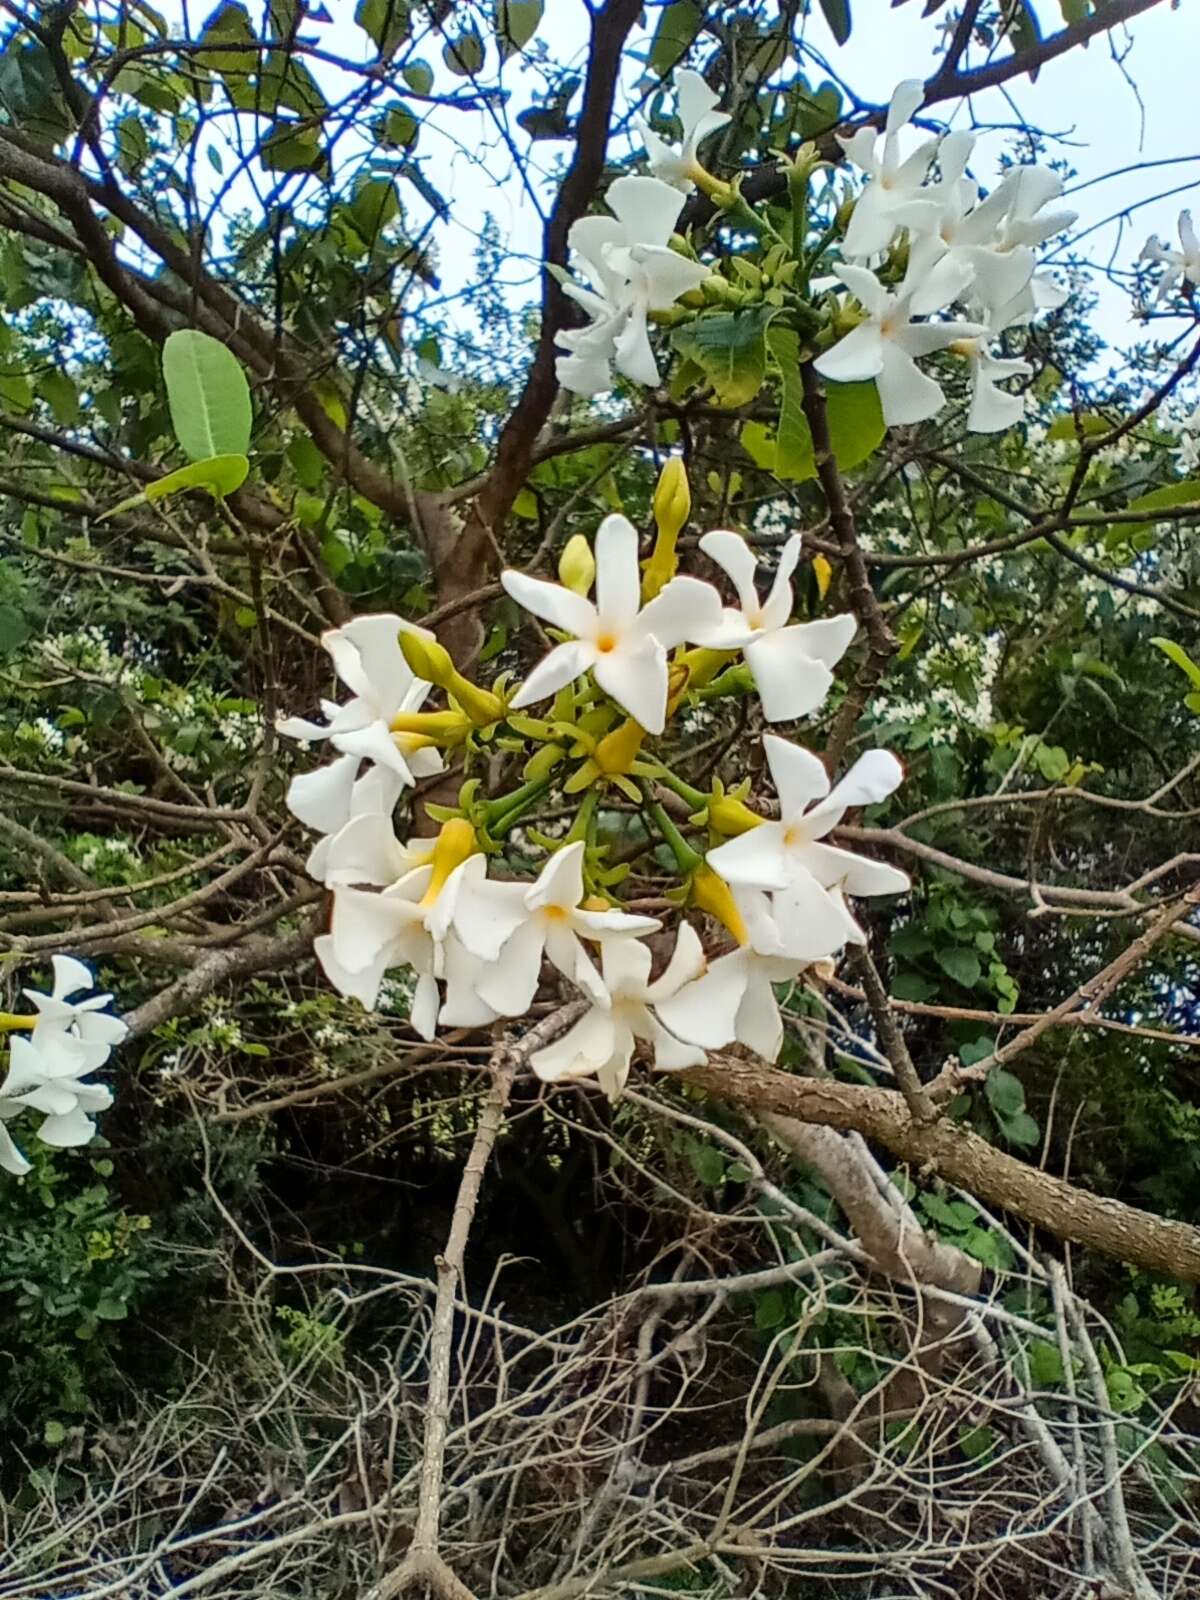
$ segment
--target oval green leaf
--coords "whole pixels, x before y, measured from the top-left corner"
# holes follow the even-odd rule
[[[1195,503],[1200,505],[1200,479],[1189,479],[1155,490],[1132,501],[1126,509],[1131,512],[1157,511]]]
[[[219,457],[246,456],[253,422],[249,385],[238,361],[224,344],[204,333],[188,329],[171,334],[164,344],[162,362],[173,428],[181,448],[192,462],[203,463]]]

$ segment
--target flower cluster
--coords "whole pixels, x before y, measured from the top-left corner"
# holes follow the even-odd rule
[[[687,1068],[735,1041],[773,1060],[782,1045],[782,1024],[773,989],[863,938],[845,898],[904,892],[905,874],[848,852],[828,840],[848,809],[884,800],[902,780],[898,762],[885,752],[868,752],[834,788],[818,756],[772,733],[763,742],[779,805],[778,820],[747,804],[748,788],[695,790],[652,748],[681,710],[707,699],[758,692],[766,721],[790,721],[819,708],[856,630],[849,615],[793,624],[791,576],[801,555],[798,535],[786,544],[766,598],[756,588],[756,557],[739,535],[722,529],[702,536],[699,549],[731,580],[737,603],[728,606],[713,582],[676,574],[676,542],[691,505],[681,462],[665,467],[654,502],[659,535],[649,559],[639,565],[639,534],[622,514],[605,518],[591,547],[578,535],[565,549],[557,583],[506,570],[502,581],[511,598],[550,626],[558,640],[518,687],[504,675],[488,689],[466,680],[433,636],[391,614],[361,618],[323,638],[336,671],[354,698],[326,708],[326,725],[290,719],[280,729],[303,740],[328,739],[340,753],[331,764],[293,780],[288,799],[295,815],[322,834],[308,867],[331,890],[330,928],[315,941],[316,956],[335,988],[373,1008],[391,969],[408,968],[415,978],[410,1023],[427,1040],[442,1027],[476,1027],[528,1013],[545,981],[577,990],[587,1007],[567,1033],[532,1056],[533,1068],[546,1081],[595,1077],[612,1097],[621,1092],[639,1040],[660,1069]],[[468,774],[525,756],[521,784],[493,798],[481,799],[482,778],[469,775],[454,808],[426,805],[441,830],[434,837],[398,837],[394,813],[398,796],[450,746],[462,753]],[[644,827],[657,862],[673,858],[679,884],[670,894],[622,903],[615,892],[629,868],[613,862],[599,827],[625,817],[635,846]],[[708,925],[681,918],[672,938],[664,923],[676,907],[689,907],[720,924],[727,948],[705,949]],[[577,813],[558,836],[534,828],[541,805]],[[420,709],[434,685],[447,696],[443,709]],[[545,852],[540,867],[526,859],[531,844]],[[545,717],[526,713],[550,701]]]
[[[0,1086],[0,1168],[19,1177],[31,1168],[4,1125],[30,1111],[43,1116],[36,1134],[44,1143],[62,1148],[86,1145],[95,1133],[93,1114],[107,1109],[113,1101],[109,1088],[85,1080],[107,1062],[113,1048],[128,1034],[127,1024],[107,1010],[112,995],[91,993],[95,982],[90,968],[74,958],[61,955],[53,957],[54,984],[49,995],[29,988],[23,992],[35,1008],[33,1015],[0,1014],[0,1031],[12,1033],[8,1072]]]
[[[710,275],[683,240],[668,246],[688,193],[697,184],[735,223],[762,237],[774,295],[762,300],[782,326],[790,324],[820,352],[814,364],[823,377],[840,382],[875,381],[888,425],[919,422],[935,415],[945,402],[940,384],[917,366],[917,359],[946,350],[970,362],[973,391],[966,424],[973,432],[999,431],[1021,418],[1025,401],[998,385],[1032,373],[1027,363],[996,353],[996,340],[1005,330],[1030,321],[1038,310],[1061,305],[1066,294],[1036,266],[1035,248],[1072,223],[1075,213],[1047,209],[1063,190],[1058,175],[1035,165],[1013,166],[987,196],[967,171],[976,138],[964,132],[924,139],[905,156],[903,131],[922,103],[925,87],[917,80],[902,82],[893,93],[882,136],[869,126],[842,140],[847,160],[866,176],[855,202],[800,258],[792,256],[777,231],[745,203],[736,184],[722,183],[699,164],[698,145],[729,120],[700,75],[684,70],[675,75],[683,144],[676,149],[640,122],[653,176],[619,178],[605,196],[613,217],[591,216],[576,223],[568,237],[573,265],[584,281],[564,278],[564,290],[588,312],[589,325],[560,334],[559,382],[573,392],[592,396],[612,388],[612,366],[635,383],[657,385],[660,374],[649,340],[648,320],[679,323],[708,302],[745,305],[745,295],[718,272]],[[805,208],[808,178],[821,163],[808,146],[791,166],[790,204]],[[830,263],[831,278],[813,281],[812,272],[841,229],[840,258]],[[763,286],[764,272],[738,256],[741,279]],[[1152,240],[1169,267],[1164,286],[1188,269]],[[805,210],[792,237],[804,237],[812,219]],[[821,291],[840,285],[849,295],[841,303]]]
[[[1150,236],[1141,253],[1140,259],[1162,265],[1163,269],[1155,297],[1158,303],[1183,285],[1200,286],[1200,244],[1190,211],[1186,209],[1180,212],[1178,220],[1179,250],[1171,250],[1156,236]]]

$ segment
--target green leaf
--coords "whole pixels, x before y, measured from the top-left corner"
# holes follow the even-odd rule
[[[1126,510],[1137,513],[1156,511],[1186,505],[1196,504],[1200,509],[1200,479],[1188,479],[1153,491],[1130,502]]]
[[[961,1451],[971,1460],[976,1460],[985,1456],[995,1447],[996,1435],[993,1429],[984,1425],[973,1427],[960,1426],[958,1432],[958,1444]]]
[[[959,947],[952,947],[935,952],[935,961],[956,982],[965,988],[971,989],[977,985],[982,974],[982,967],[978,956],[971,949]]]
[[[1027,1148],[1037,1145],[1040,1139],[1040,1130],[1037,1121],[1026,1111],[1021,1111],[1014,1116],[1001,1118],[1001,1127],[1004,1137],[1011,1143]]]
[[[759,469],[775,472],[777,454],[777,444],[775,436],[764,423],[749,420],[741,427],[738,440]]]
[[[987,1099],[997,1116],[1004,1119],[1013,1118],[1023,1111],[1025,1106],[1025,1092],[1020,1079],[1002,1067],[994,1067],[988,1075],[985,1087]]]
[[[1081,435],[1085,437],[1094,437],[1109,432],[1114,425],[1111,421],[1096,413],[1083,412],[1077,415],[1069,414],[1058,417],[1048,427],[1046,436],[1048,440],[1059,441],[1069,441],[1078,439]]]
[[[849,0],[820,0],[821,10],[838,45],[845,45],[850,36],[852,23]]]
[[[541,22],[544,10],[544,0],[495,0],[494,23],[502,60],[507,60],[511,55],[521,52],[534,36]]]
[[[991,1036],[981,1036],[973,1041],[963,1044],[959,1050],[960,1060],[964,1066],[972,1066],[985,1059],[992,1054],[995,1048],[995,1039]]]
[[[1033,752],[1033,760],[1043,778],[1048,782],[1053,783],[1061,782],[1070,770],[1071,762],[1067,752],[1061,747],[1039,744]]]
[[[1179,644],[1162,636],[1151,637],[1150,643],[1163,652],[1174,665],[1184,672],[1194,686],[1200,689],[1200,666],[1197,666]]]
[[[274,171],[306,171],[319,172],[327,169],[328,159],[322,144],[319,130],[314,126],[282,119],[274,124],[259,145],[258,156],[264,167]]]
[[[925,1002],[937,993],[936,986],[916,972],[901,972],[891,984],[891,991],[895,998],[912,1002]]]
[[[128,1310],[127,1304],[124,1300],[111,1295],[104,1295],[98,1301],[94,1309],[94,1313],[97,1318],[104,1321],[120,1321],[126,1318]]]
[[[672,0],[672,3],[663,8],[649,52],[648,65],[661,79],[667,77],[686,54],[698,33],[705,14],[699,0]]]
[[[474,76],[482,69],[485,58],[485,51],[482,39],[477,31],[472,29],[463,32],[455,39],[447,42],[443,49],[443,60],[450,71],[459,76]]]
[[[720,1151],[711,1146],[696,1143],[689,1148],[690,1161],[699,1181],[707,1186],[716,1187],[724,1181],[726,1162]]]
[[[697,364],[713,387],[718,402],[728,408],[747,404],[759,392],[766,370],[766,330],[777,309],[772,306],[759,306],[736,312],[704,317],[675,331],[673,341],[679,352]]]
[[[38,391],[50,406],[57,420],[65,426],[71,427],[79,422],[81,413],[76,385],[66,373],[59,371],[49,371],[40,375],[37,384]]]
[[[48,1419],[44,1425],[43,1438],[46,1445],[52,1447],[60,1445],[65,1441],[67,1434],[66,1426],[59,1419]]]
[[[432,90],[434,79],[433,70],[425,60],[418,59],[409,63],[402,71],[401,76],[410,90],[417,94],[426,95]]]
[[[221,499],[232,493],[245,481],[249,468],[249,461],[245,456],[234,454],[214,457],[190,464],[150,483],[142,493],[130,497],[103,514],[99,521],[121,514],[143,503],[156,503],[176,494],[195,489],[205,490],[215,499]]]
[[[401,101],[375,120],[372,126],[379,144],[387,148],[404,149],[415,145],[419,137],[420,127],[417,116]]]
[[[6,656],[20,647],[30,636],[32,629],[24,616],[11,605],[0,605],[0,656]]]
[[[787,1315],[787,1299],[783,1292],[777,1289],[769,1289],[758,1295],[755,1304],[755,1326],[760,1331],[770,1331],[781,1325]]]
[[[803,395],[800,372],[798,335],[794,329],[778,325],[770,328],[767,338],[768,345],[780,368],[780,403],[775,470],[778,477],[786,481],[803,481],[816,476],[816,466],[811,432],[803,408]]]
[[[250,391],[242,368],[227,347],[204,333],[188,329],[171,334],[163,345],[162,362],[172,423],[182,450],[193,462],[205,462],[217,457],[245,456],[249,445],[252,422]]]
[[[1047,1388],[1062,1382],[1065,1375],[1061,1354],[1057,1346],[1049,1341],[1034,1340],[1029,1346],[1028,1357],[1031,1381],[1035,1388]]]
[[[354,14],[356,23],[367,32],[383,56],[391,56],[409,34],[409,6],[406,0],[360,0]]]
[[[831,444],[838,467],[843,472],[848,472],[866,460],[881,444],[886,434],[886,428],[875,382],[869,381],[855,384],[826,383],[826,410]]]

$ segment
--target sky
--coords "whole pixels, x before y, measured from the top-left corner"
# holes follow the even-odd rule
[[[1078,171],[1067,189],[1080,216],[1072,241],[1097,269],[1097,330],[1115,347],[1142,333],[1131,321],[1128,297],[1098,275],[1106,265],[1129,270],[1149,233],[1174,239],[1179,210],[1191,202],[1200,210],[1200,126],[1195,97],[1200,68],[1200,33],[1195,0],[1161,4],[1123,28],[1045,66],[1034,84],[1027,79],[938,110],[951,127],[983,126],[971,171],[988,187],[1020,121],[1047,132],[1047,158],[1063,157]],[[503,114],[433,109],[424,125],[416,154],[431,183],[452,203],[452,219],[433,226],[445,314],[452,322],[454,296],[470,285],[475,275],[475,245],[485,214],[494,217],[508,254],[505,276],[515,301],[534,301],[538,292],[540,211],[553,191],[549,173],[570,151],[564,142],[530,142],[514,117],[536,98],[541,80],[534,60],[514,56],[498,72],[493,40],[479,81],[499,84],[509,95]],[[805,27],[806,72],[814,87],[825,75],[821,61],[863,101],[885,103],[897,80],[929,76],[936,66],[944,16],[921,17],[921,0],[890,7],[879,0],[854,0],[855,24],[848,45],[838,48],[817,8]],[[584,62],[588,17],[583,0],[548,0],[538,34],[554,60]],[[330,20],[304,28],[327,51],[352,59],[370,59],[375,49],[354,21],[355,0],[323,0]],[[643,66],[637,57],[649,34],[634,34],[626,54],[620,98],[636,105]],[[471,85],[444,69],[436,39],[422,51],[435,70],[436,89],[468,92]],[[1062,26],[1057,0],[1036,0],[1045,33]],[[405,203],[413,229],[430,215],[405,184]],[[331,95],[337,92],[337,71],[316,67]],[[179,0],[162,7],[172,24],[182,20]],[[531,170],[529,183],[518,177],[514,151]],[[632,152],[628,143],[616,142],[611,153],[619,158]],[[651,30],[659,11],[647,8]]]

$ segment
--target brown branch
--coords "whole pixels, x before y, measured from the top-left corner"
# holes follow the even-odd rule
[[[922,1126],[914,1121],[900,1092],[799,1077],[762,1063],[714,1056],[707,1066],[685,1069],[683,1079],[757,1118],[772,1112],[807,1122],[861,1133],[903,1161],[936,1175],[1064,1240],[1098,1250],[1135,1265],[1189,1281],[1200,1281],[1200,1229],[1089,1192],[1006,1154],[965,1126],[944,1120]]]

